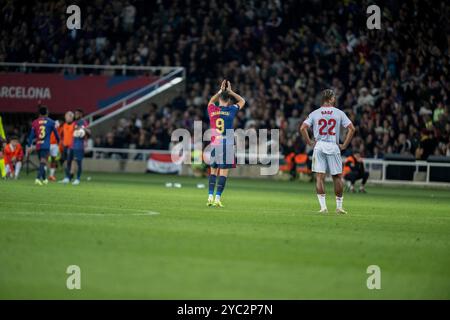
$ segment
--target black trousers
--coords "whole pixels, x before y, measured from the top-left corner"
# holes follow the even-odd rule
[[[366,172],[351,172],[345,175],[344,178],[346,180],[350,181],[352,185],[354,185],[356,181],[362,179],[362,184],[364,185],[367,181],[369,177],[369,172],[365,171]]]

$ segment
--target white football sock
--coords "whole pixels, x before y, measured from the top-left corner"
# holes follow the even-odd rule
[[[54,168],[50,168],[50,176],[54,176],[56,169]]]
[[[22,164],[21,162],[17,162],[15,166],[15,178],[17,179],[19,175],[21,170]]]
[[[336,195],[336,208],[338,209],[342,209],[343,199],[343,197],[337,197]]]
[[[325,194],[317,194],[318,199],[320,204],[321,210],[326,209],[327,209],[326,202],[326,198]]]
[[[210,195],[209,193],[208,200],[211,200],[212,201],[214,197],[211,193]]]
[[[216,195],[215,197],[215,201],[220,201],[221,197],[220,195]]]

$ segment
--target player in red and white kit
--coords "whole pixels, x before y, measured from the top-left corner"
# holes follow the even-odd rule
[[[347,213],[342,207],[343,201],[343,188],[342,173],[343,167],[342,162],[341,151],[346,149],[351,141],[355,131],[354,126],[345,113],[335,107],[336,101],[334,90],[328,89],[322,92],[322,104],[320,108],[310,113],[301,126],[301,133],[307,144],[314,147],[312,163],[312,171],[316,173],[316,187],[317,195],[321,208],[319,212],[324,213],[328,212],[325,196],[325,179],[326,173],[330,173],[333,179],[336,198],[336,213],[344,214]],[[344,140],[343,144],[339,144],[339,134],[341,126],[347,129],[347,134]],[[309,138],[308,130],[311,126],[314,132],[314,141]]]

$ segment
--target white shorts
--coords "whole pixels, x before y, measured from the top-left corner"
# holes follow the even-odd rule
[[[343,170],[342,159],[341,154],[329,154],[325,153],[320,150],[314,149],[312,160],[312,171],[319,173],[329,173],[333,175],[341,174]]]
[[[50,156],[53,157],[58,157],[59,153],[59,145],[57,144],[51,144],[50,149]]]

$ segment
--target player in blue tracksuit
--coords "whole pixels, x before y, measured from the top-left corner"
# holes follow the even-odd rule
[[[35,140],[36,150],[38,155],[39,161],[39,167],[35,184],[40,185],[47,184],[46,172],[47,162],[50,151],[50,137],[52,132],[53,132],[59,144],[60,138],[57,129],[55,125],[55,121],[48,117],[48,110],[46,106],[39,106],[39,117],[33,121],[31,130],[28,138],[27,149],[27,154],[29,154],[32,144]]]
[[[80,108],[75,111],[75,124],[74,133],[78,132],[82,130],[86,133],[82,135],[76,134],[75,133],[72,147],[73,153],[73,158],[76,162],[77,166],[77,171],[76,178],[72,184],[76,185],[80,184],[80,180],[82,171],[82,164],[84,157],[85,146],[84,145],[85,139],[87,134],[90,134],[90,130],[88,127],[88,123],[86,120],[82,119],[84,114]]]

